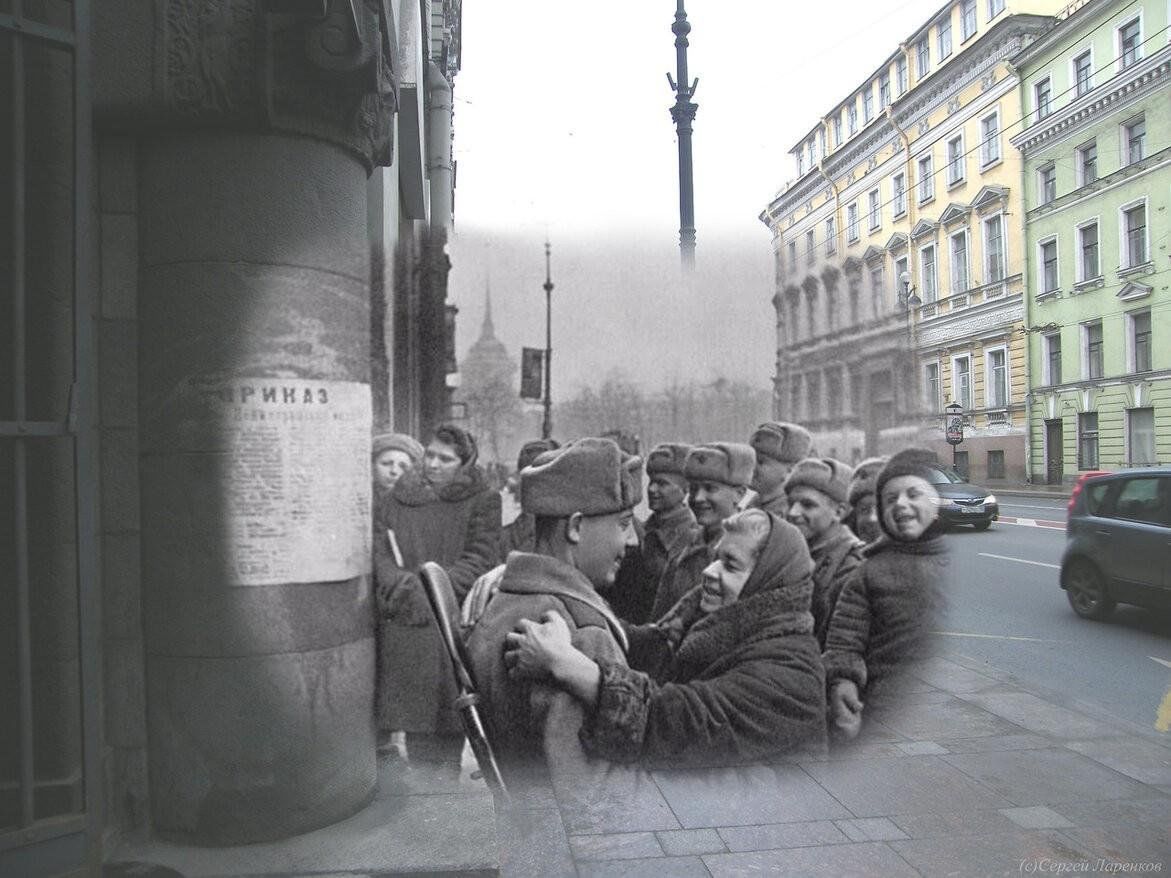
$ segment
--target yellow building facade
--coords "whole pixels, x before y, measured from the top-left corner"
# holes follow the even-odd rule
[[[1007,60],[1049,29],[1061,4],[1042,1],[959,0],[943,7],[913,34],[857,89],[835,107],[791,150],[799,175],[777,195],[760,217],[772,231],[776,259],[778,351],[774,401],[777,416],[805,422],[817,437],[819,452],[849,460],[890,451],[913,440],[927,443],[948,459],[953,453],[943,436],[943,407],[956,401],[965,411],[965,441],[955,449],[955,463],[976,481],[1025,479],[1027,392],[1023,295],[1027,256],[1024,251],[1020,159],[1008,139],[1022,127],[1018,80]]]

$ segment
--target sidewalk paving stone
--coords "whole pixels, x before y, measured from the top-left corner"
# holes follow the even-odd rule
[[[934,741],[909,741],[909,742],[897,744],[897,748],[907,755],[915,756],[924,755],[935,755],[948,754],[949,750]]]
[[[1171,749],[1143,740],[1127,736],[1122,737],[1083,741],[1066,741],[1065,746],[1143,783],[1156,786],[1171,784]]]
[[[1091,859],[1087,851],[1056,831],[1018,832],[990,835],[919,839],[889,842],[890,847],[924,875],[945,875],[1020,876],[1025,870],[1025,863],[1047,860],[1051,863],[1073,863]]]
[[[938,739],[938,743],[953,754],[978,753],[987,752],[1052,748],[1053,744],[1051,739],[1032,733],[1019,733],[981,737],[944,738]]]
[[[910,838],[887,817],[880,818],[864,818],[835,821],[836,825],[853,841],[886,841]]]
[[[986,674],[967,668],[950,659],[935,656],[916,666],[913,672],[918,678],[938,689],[951,693],[974,692],[989,688],[997,684],[998,680]]]
[[[948,701],[935,704],[905,704],[881,714],[881,720],[887,727],[911,740],[932,740],[955,735],[961,731],[968,737],[977,737],[1020,732],[1019,726],[979,707],[954,697]]]
[[[1085,800],[1059,804],[1060,812],[1078,826],[1092,826],[1107,822],[1161,823],[1171,825],[1171,796],[1148,795],[1136,798],[1105,802]]]
[[[638,860],[587,861],[579,864],[578,871],[579,878],[711,878],[709,871],[702,860],[697,857],[661,857]]]
[[[811,764],[804,768],[823,787],[851,811],[853,817],[876,817],[905,813],[945,811],[954,808],[957,802],[962,802],[971,808],[999,808],[1015,804],[943,761],[947,757],[923,756],[873,760],[863,765],[848,762]]]
[[[798,766],[776,765],[716,770],[681,770],[655,772],[655,778],[683,828],[715,827],[810,821],[854,816]]]
[[[912,838],[952,837],[966,835],[987,835],[1017,831],[1019,827],[999,810],[991,809],[956,810],[894,815],[890,818],[895,825]]]
[[[1104,825],[1061,830],[1062,834],[1078,847],[1087,851],[1094,858],[1101,858],[1115,862],[1146,863],[1160,863],[1164,872],[1171,867],[1171,824],[1165,819],[1161,824],[1111,822]]]
[[[880,757],[895,757],[906,755],[899,742],[889,742],[861,743],[854,741],[834,745],[825,753],[805,757],[800,764],[831,761],[864,760]]]
[[[1074,824],[1057,812],[1046,806],[1033,806],[1001,809],[1001,813],[1023,829],[1055,829],[1072,828]]]
[[[736,852],[790,848],[845,843],[852,840],[830,821],[812,821],[810,822],[761,825],[756,826],[720,828],[719,832],[729,851]]]
[[[725,852],[727,849],[718,831],[713,828],[693,829],[656,832],[661,847],[668,856],[689,856]]]
[[[639,859],[653,857],[661,857],[664,853],[654,833],[646,832],[598,835],[575,835],[568,838],[575,860]]]
[[[1053,748],[1044,750],[1013,751],[938,757],[996,792],[1017,806],[1041,805],[1072,801],[1121,799],[1144,794],[1145,786],[1081,755],[1064,749]]]
[[[540,810],[530,809],[497,814],[497,832],[501,853],[500,871],[503,878],[539,878],[574,875],[576,870],[561,816],[557,809]]]
[[[962,694],[962,698],[1024,729],[1063,739],[1080,739],[1115,735],[1116,729],[1068,709],[1056,705],[1033,694],[1017,690],[1004,692]]]
[[[614,766],[612,771],[602,777],[588,776],[579,783],[571,783],[567,778],[558,788],[559,804],[566,821],[566,831],[571,834],[669,830],[683,828],[651,772],[622,766]]]
[[[710,855],[703,858],[713,878],[735,878],[764,875],[777,876],[883,876],[887,878],[918,878],[918,873],[886,844],[878,842],[867,842],[780,850]]]

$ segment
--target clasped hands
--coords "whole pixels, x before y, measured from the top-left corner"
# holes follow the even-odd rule
[[[830,690],[829,699],[830,717],[835,726],[840,729],[847,739],[852,739],[856,737],[861,727],[862,712],[864,705],[860,698],[858,687],[853,681],[843,679],[835,682]]]

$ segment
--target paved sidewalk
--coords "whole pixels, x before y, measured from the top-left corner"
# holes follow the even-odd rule
[[[1152,728],[1139,729],[1057,703],[1055,699],[1022,689],[994,669],[949,653],[920,667],[899,711],[871,720],[861,740],[826,757],[797,757],[782,764],[720,772],[658,771],[651,775],[667,811],[655,807],[599,831],[581,831],[572,814],[560,813],[549,803],[529,803],[525,858],[509,857],[505,838],[501,874],[510,878],[532,875],[627,876],[854,875],[894,876],[999,875],[1106,872],[1121,865],[1150,874],[1171,872],[1171,736],[1153,730],[1157,705],[1151,705]]]

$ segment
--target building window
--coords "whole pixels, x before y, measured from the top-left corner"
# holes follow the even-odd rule
[[[824,158],[827,153],[826,142],[826,132],[823,126],[817,130],[817,155],[818,159]]]
[[[1062,381],[1061,360],[1061,337],[1059,333],[1053,333],[1044,337],[1045,354],[1046,384],[1050,386],[1060,385]]]
[[[989,450],[987,453],[987,475],[989,479],[1005,479],[1005,455],[1003,450]]]
[[[985,167],[1001,159],[999,131],[999,116],[997,112],[981,120],[981,164]]]
[[[817,419],[821,416],[822,408],[822,401],[820,375],[818,372],[811,372],[805,376],[808,403],[806,411],[806,416],[813,419]]]
[[[863,115],[864,123],[869,123],[873,117],[873,93],[871,84],[867,84],[865,91],[862,93]]]
[[[847,126],[848,134],[851,136],[856,133],[858,124],[857,109],[856,104],[852,103],[847,109]]]
[[[1051,80],[1047,77],[1034,84],[1034,95],[1036,111],[1036,116],[1038,120],[1046,118],[1052,111],[1051,103],[1052,97]]]
[[[960,9],[962,42],[966,40],[976,33],[977,26],[977,19],[976,0],[961,0]]]
[[[842,127],[842,121],[839,113],[832,121],[835,145],[839,145],[843,142]]]
[[[895,281],[901,285],[901,278],[903,274],[907,273],[909,269],[908,260],[907,256],[903,256],[894,261],[894,272],[893,274]]]
[[[1119,69],[1123,70],[1140,60],[1142,56],[1141,21],[1138,17],[1118,28],[1118,47]]]
[[[1124,152],[1123,165],[1128,165],[1142,160],[1145,156],[1145,147],[1146,129],[1144,117],[1140,117],[1123,126],[1123,146]]]
[[[1056,291],[1059,287],[1058,258],[1058,247],[1056,239],[1052,239],[1039,244],[1041,267],[1041,289],[1044,294]]]
[[[1132,268],[1145,264],[1148,260],[1146,207],[1145,202],[1123,209],[1123,219],[1124,263],[1123,268]]]
[[[815,164],[816,161],[814,149],[814,143],[813,139],[810,139],[807,144],[808,162],[811,169]]]
[[[971,388],[971,361],[969,356],[953,357],[953,397],[965,410],[972,409]]]
[[[891,104],[891,82],[889,72],[884,72],[881,76],[879,82],[879,106],[882,110]]]
[[[995,409],[1005,408],[1007,404],[1008,381],[1007,366],[1007,351],[1003,347],[986,351],[987,386],[985,403],[987,407]]]
[[[939,412],[942,408],[940,398],[940,368],[937,363],[925,364],[924,382],[925,403],[929,412]]]
[[[917,78],[921,80],[928,74],[930,67],[930,46],[928,38],[924,37],[918,42],[916,47],[917,69]]]
[[[876,230],[881,227],[881,215],[880,192],[879,188],[870,192],[868,196],[869,200],[869,209],[868,213],[869,219],[869,228],[871,231]]]
[[[1078,414],[1078,470],[1098,470],[1098,417],[1097,412],[1084,412]]]
[[[1151,315],[1149,311],[1130,314],[1129,319],[1131,333],[1132,367],[1135,373],[1152,371],[1151,320]]]
[[[893,182],[893,186],[895,186],[895,213],[896,217],[901,217],[906,211],[906,174],[900,173],[896,173]]]
[[[1004,0],[988,0],[988,19],[991,20],[1001,13],[1005,9],[1005,4]]]
[[[831,255],[836,252],[836,231],[834,218],[830,217],[825,220],[825,237],[826,235],[825,251],[827,255]]]
[[[793,375],[790,390],[790,399],[791,415],[796,419],[801,419],[804,415],[801,404],[802,400],[802,387],[800,375]]]
[[[804,152],[799,150],[797,154],[798,176],[805,174],[806,166]]]
[[[937,33],[938,53],[941,61],[949,56],[952,51],[951,24],[950,17],[939,22]]]
[[[922,295],[924,302],[936,301],[937,293],[936,253],[934,244],[920,249],[920,260]]]
[[[919,191],[919,202],[924,203],[931,200],[934,196],[934,186],[932,161],[932,157],[929,155],[918,160],[918,169],[919,179],[918,183]]]
[[[1077,170],[1079,185],[1087,185],[1097,180],[1097,156],[1096,141],[1092,141],[1077,149]]]
[[[947,144],[948,166],[948,185],[954,185],[964,180],[965,174],[965,168],[963,139],[961,135],[950,139]]]
[[[853,242],[859,240],[860,234],[858,216],[858,208],[856,202],[847,206],[847,233],[848,241]]]
[[[1094,221],[1078,227],[1078,244],[1080,257],[1078,262],[1079,280],[1083,282],[1096,278],[1100,275],[1098,222]]]
[[[1039,204],[1047,204],[1055,200],[1056,196],[1056,169],[1055,164],[1051,163],[1042,167],[1038,171],[1038,200]]]
[[[905,55],[900,54],[895,63],[896,87],[898,96],[905,94],[908,88],[908,67]]]
[[[1158,463],[1155,437],[1154,408],[1127,409],[1128,461],[1131,466],[1152,466]]]
[[[1102,323],[1100,321],[1084,325],[1083,329],[1085,341],[1085,378],[1090,379],[1101,379],[1104,375],[1104,359]]]
[[[1088,50],[1073,59],[1073,66],[1076,92],[1076,96],[1080,97],[1092,90],[1092,53]]]
[[[968,238],[966,230],[951,236],[951,290],[952,294],[962,293],[970,287],[968,267]]]
[[[811,266],[814,262],[816,257],[816,250],[815,233],[812,229],[806,232],[806,264]]]
[[[1002,217],[998,215],[984,221],[984,229],[987,283],[992,283],[1003,280],[1005,272],[1005,258]]]
[[[791,271],[796,272],[798,266],[797,263],[797,241],[790,241],[788,245],[789,263]]]
[[[879,265],[872,268],[870,272],[870,276],[872,299],[875,315],[880,315],[883,311],[883,299],[884,271],[883,266]]]

